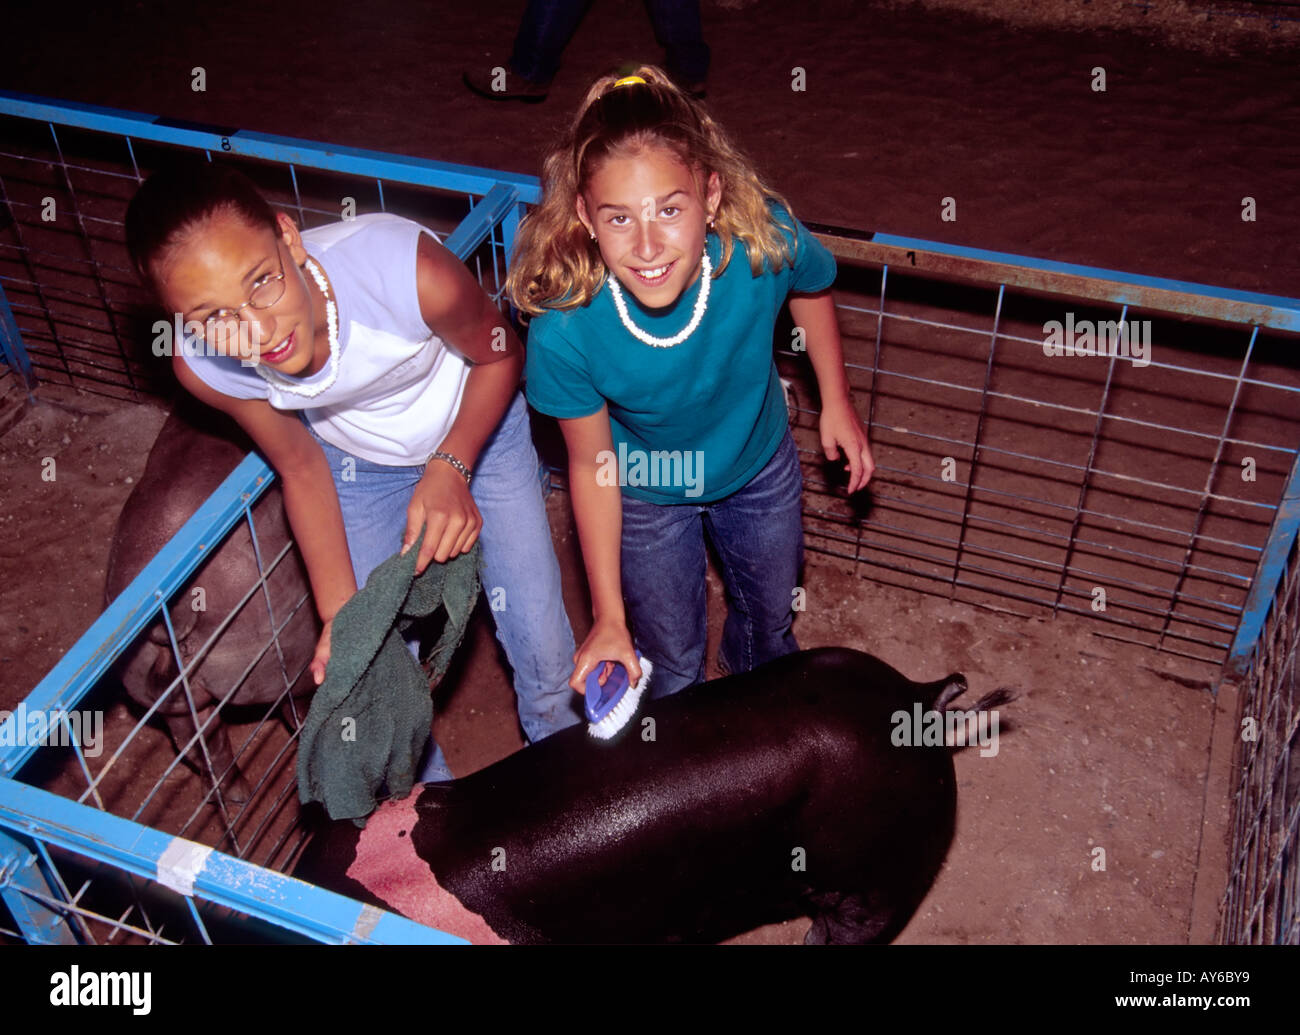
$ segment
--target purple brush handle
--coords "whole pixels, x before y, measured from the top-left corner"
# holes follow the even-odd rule
[[[589,672],[585,682],[585,708],[589,721],[598,722],[616,705],[628,688],[630,680],[626,669],[620,662],[613,662],[614,667],[604,686],[599,685],[599,676],[604,669],[605,661],[601,661]]]

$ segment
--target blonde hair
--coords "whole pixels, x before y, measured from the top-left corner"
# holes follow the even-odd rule
[[[605,159],[656,145],[667,147],[695,174],[718,174],[722,197],[712,225],[723,247],[714,276],[720,276],[730,261],[736,239],[746,244],[752,274],[757,277],[766,261],[774,271],[793,264],[790,246],[767,203],[774,200],[790,212],[787,201],[761,181],[749,160],[712,119],[656,66],[643,66],[634,73],[646,82],[614,87],[618,79],[612,75],[599,78],[589,90],[567,135],[543,162],[543,200],[522,222],[506,286],[512,302],[522,311],[536,316],[546,309],[573,309],[587,304],[596,293],[606,273],[600,252],[576,212],[576,200]]]

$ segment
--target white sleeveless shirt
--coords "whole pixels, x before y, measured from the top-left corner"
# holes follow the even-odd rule
[[[380,212],[302,232],[303,245],[328,278],[337,307],[339,348],[338,373],[334,383],[315,397],[284,390],[276,382],[311,387],[329,379],[330,363],[314,375],[294,377],[273,373],[271,382],[236,358],[198,354],[202,349],[187,350],[186,363],[199,379],[220,393],[241,399],[265,399],[278,410],[303,410],[303,417],[323,440],[359,457],[388,466],[420,465],[438,448],[454,422],[471,364],[427,328],[420,311],[416,279],[418,235],[431,232],[411,220]]]

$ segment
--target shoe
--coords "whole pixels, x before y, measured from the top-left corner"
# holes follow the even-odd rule
[[[496,101],[519,101],[525,103],[539,103],[545,100],[548,94],[549,84],[540,84],[512,72],[507,69],[504,74],[489,72],[467,71],[463,73],[463,81],[466,87],[474,93],[486,99]]]
[[[702,100],[706,99],[707,84],[705,80],[693,80],[674,70],[670,70],[669,75],[678,88],[694,100]]]

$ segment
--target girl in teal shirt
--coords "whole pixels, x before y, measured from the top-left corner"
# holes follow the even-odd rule
[[[677,89],[662,71],[647,65],[626,79],[602,78],[593,85],[566,139],[545,161],[543,201],[523,224],[508,286],[516,306],[532,315],[526,361],[526,391],[534,408],[558,418],[568,449],[570,490],[593,601],[593,629],[575,654],[574,690],[600,661],[618,661],[640,679],[629,623],[640,652],[656,664],[650,696],[663,696],[703,680],[706,642],[706,536],[719,558],[729,606],[718,663],[737,673],[798,649],[792,630],[792,603],[802,564],[801,475],[773,356],[773,326],[787,298],[813,364],[822,397],[821,442],[829,460],[843,454],[850,470],[849,493],[864,487],[874,469],[866,434],[850,400],[830,286],[835,276],[835,260],[790,213],[702,108]]]

